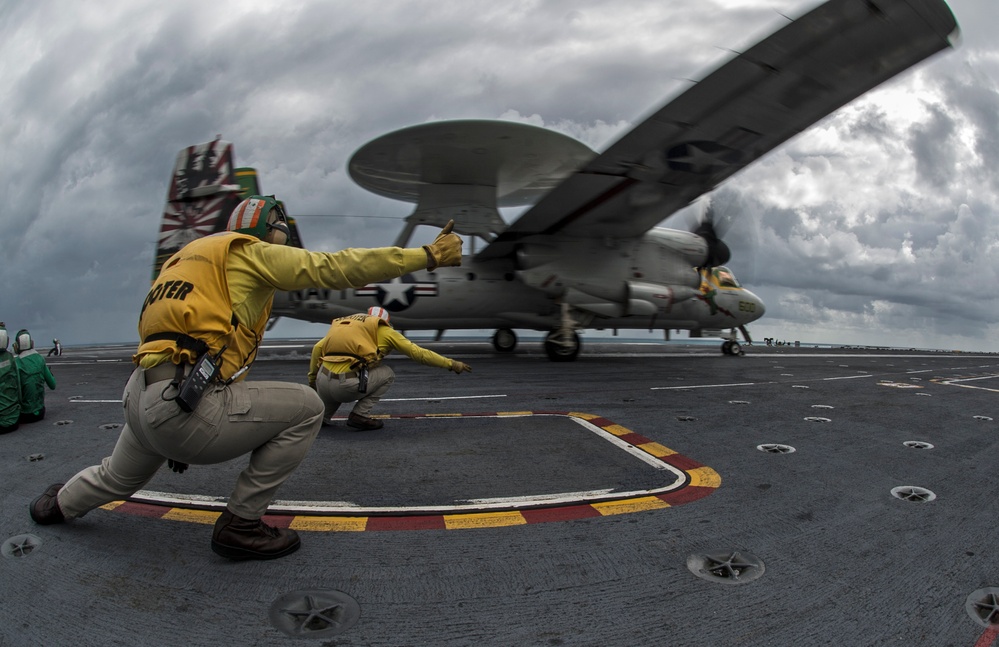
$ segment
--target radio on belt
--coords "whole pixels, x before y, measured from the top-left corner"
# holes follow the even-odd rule
[[[191,412],[195,410],[202,397],[207,386],[218,374],[220,368],[217,361],[225,349],[224,346],[214,358],[208,351],[202,355],[195,364],[190,374],[184,379],[179,388],[179,392],[176,398],[178,405],[186,412]]]

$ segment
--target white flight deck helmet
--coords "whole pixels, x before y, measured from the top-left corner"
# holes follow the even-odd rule
[[[6,350],[9,342],[9,336],[6,328],[0,325],[0,350]]]
[[[226,230],[253,236],[265,241],[270,230],[276,230],[284,234],[285,241],[279,244],[286,244],[290,238],[290,232],[287,222],[287,217],[281,204],[274,196],[267,196],[253,195],[239,203],[230,216]]]
[[[13,344],[13,349],[15,353],[20,353],[33,348],[33,341],[29,333],[25,328],[18,331]]]
[[[367,312],[368,315],[378,317],[389,324],[390,316],[389,312],[385,308],[377,307],[370,307]]]

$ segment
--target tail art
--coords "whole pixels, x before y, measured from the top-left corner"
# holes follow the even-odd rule
[[[162,217],[152,275],[154,281],[164,262],[173,254],[192,240],[224,230],[231,211],[247,196],[260,193],[256,170],[252,168],[234,168],[233,146],[229,141],[217,140],[184,148],[178,154],[168,192],[166,204]],[[290,238],[288,244],[302,248],[295,221],[289,217]]]

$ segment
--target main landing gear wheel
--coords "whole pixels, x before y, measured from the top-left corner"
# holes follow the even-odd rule
[[[517,341],[517,337],[513,330],[506,328],[497,329],[492,338],[492,343],[496,351],[500,353],[512,353],[516,347]]]
[[[724,354],[736,356],[742,356],[746,354],[742,349],[741,345],[736,341],[725,341],[722,345],[722,351]]]
[[[581,348],[581,343],[578,334],[574,331],[554,330],[548,333],[544,343],[545,351],[549,359],[554,362],[563,362],[574,361],[577,357]]]

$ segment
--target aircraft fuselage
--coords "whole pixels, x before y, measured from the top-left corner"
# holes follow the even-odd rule
[[[711,271],[694,269],[706,253],[702,239],[684,231],[654,230],[639,238],[611,241],[534,238],[524,244],[516,258],[479,261],[466,255],[461,267],[444,267],[433,272],[419,271],[392,280],[347,290],[311,289],[277,294],[272,315],[321,322],[363,311],[375,305],[391,311],[393,325],[400,330],[496,329],[515,328],[549,331],[563,326],[563,304],[568,304],[577,323],[586,328],[662,330],[679,329],[696,331],[737,328],[761,317],[766,309],[759,298],[733,281],[728,286],[711,280]]]

